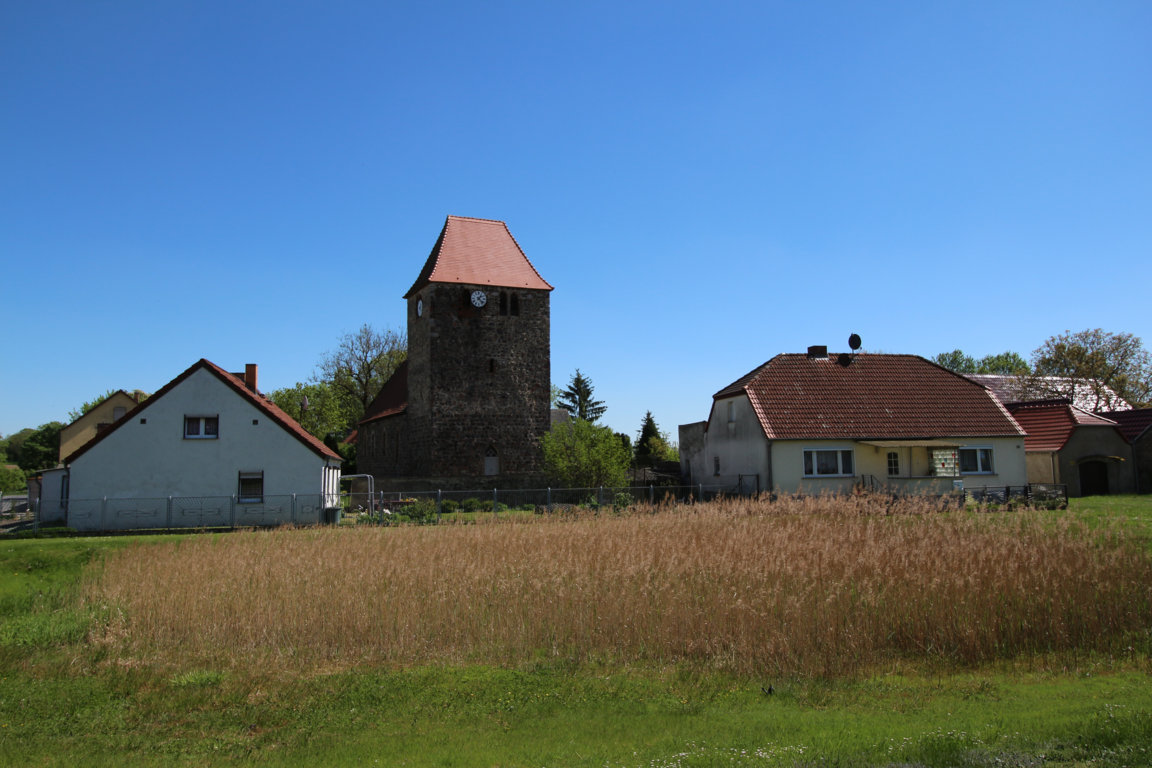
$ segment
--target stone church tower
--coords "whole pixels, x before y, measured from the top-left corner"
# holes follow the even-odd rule
[[[358,431],[358,461],[361,471],[375,475],[378,488],[394,490],[510,488],[540,484],[540,438],[550,426],[550,286],[542,279],[502,221],[449,216],[418,278],[405,295],[407,303],[408,358],[369,407]]]

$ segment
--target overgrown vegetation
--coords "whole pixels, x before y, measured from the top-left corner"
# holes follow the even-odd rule
[[[670,513],[636,505],[627,515],[506,516],[502,523],[460,526],[327,529],[151,537],[0,539],[0,765],[251,765],[860,766],[1132,766],[1152,763],[1152,687],[1149,683],[1147,599],[1152,497],[1074,500],[1068,513],[929,512],[909,506],[873,507],[856,498],[835,509],[810,500],[771,510],[735,504]],[[841,586],[870,572],[885,580],[882,610],[904,600],[903,644],[888,644],[867,664],[849,621],[837,641],[855,663],[811,674],[742,666],[730,652],[739,618],[774,575],[780,581],[776,603],[805,603],[828,621],[878,588],[859,578],[856,598]],[[972,619],[972,634],[1000,632],[985,662],[943,651],[930,632],[916,639],[917,619],[950,615]],[[578,642],[543,644],[523,655],[507,642],[543,621],[562,639],[564,615],[580,617]],[[700,640],[658,631],[663,625],[633,594],[642,594],[677,613],[665,623],[693,622]],[[779,637],[790,618],[763,603],[758,634]],[[393,622],[375,644],[358,633],[382,614]],[[812,649],[833,642],[831,632],[806,619]],[[330,623],[340,628],[325,650],[308,646]],[[1126,588],[1137,623],[1131,631],[1117,603]],[[1005,602],[981,608],[993,583],[1005,588]],[[648,630],[656,641],[639,651],[627,638]],[[1069,589],[1080,597],[1077,610],[1056,593]],[[1082,620],[1097,628],[1094,638],[1071,624]],[[413,662],[383,646],[398,640]],[[516,624],[486,638],[495,621]],[[588,653],[597,638],[616,642]],[[174,590],[170,600],[139,600]],[[483,521],[491,513],[456,511]],[[460,652],[469,634],[482,639]],[[919,580],[924,597],[906,591]],[[515,608],[499,603],[515,593]],[[175,616],[184,600],[189,617]]]
[[[1029,654],[1082,650],[1109,652],[1148,640],[1145,630],[1152,624],[1152,560],[1113,529],[1088,531],[1071,517],[1027,511],[1010,515],[940,514],[922,500],[862,496],[761,501],[735,500],[666,511],[637,506],[628,515],[500,518],[489,524],[386,529],[261,531],[140,547],[112,556],[86,590],[89,604],[117,608],[105,639],[127,653],[242,665],[288,657],[294,665],[463,663],[514,664],[540,657],[580,663],[696,663],[738,674],[834,677],[856,675],[898,657],[967,666]],[[351,572],[373,589],[342,589]]]

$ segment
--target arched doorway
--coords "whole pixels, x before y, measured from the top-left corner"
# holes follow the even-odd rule
[[[1108,466],[1104,461],[1096,460],[1091,460],[1080,463],[1079,468],[1080,490],[1082,496],[1105,495],[1109,494],[1108,475]]]

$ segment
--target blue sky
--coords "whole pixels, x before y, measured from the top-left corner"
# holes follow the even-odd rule
[[[865,350],[931,355],[958,347],[975,356],[1012,349],[1026,356],[1052,334],[1097,327],[1134,333],[1152,345],[1152,317],[1145,296],[1152,249],[1152,2],[581,2],[196,2],[9,0],[0,4],[0,238],[7,311],[0,349],[0,434],[53,420],[109,388],[155,390],[202,356],[233,371],[258,362],[264,391],[309,379],[321,355],[362,323],[402,329],[404,300],[448,214],[503,219],[554,291],[552,298],[552,381],[563,386],[579,366],[608,406],[605,423],[635,435],[646,409],[675,440],[677,425],[706,418],[713,393],[774,355],[821,343],[842,351],[851,332],[862,335]]]

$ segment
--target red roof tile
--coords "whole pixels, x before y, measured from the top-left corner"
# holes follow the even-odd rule
[[[329,448],[320,440],[306,431],[300,424],[266,397],[247,388],[243,383],[242,374],[229,373],[206,359],[201,359],[187,369],[133,409],[108,429],[102,432],[65,458],[65,463],[70,463],[123,425],[132,421],[132,417],[156,403],[167,393],[199,369],[208,370],[243,398],[316,453],[327,458],[342,460],[339,454]]]
[[[756,412],[766,437],[772,439],[923,439],[950,437],[1018,437],[1024,434],[1005,409],[986,388],[916,355],[848,354],[814,358],[804,354],[780,354],[714,395],[716,401],[745,392]]]
[[[1007,406],[1016,420],[1026,430],[1025,451],[1057,451],[1063,448],[1075,429],[1084,426],[1095,426],[1116,427],[1116,422],[1088,412],[1074,406],[1066,400],[1050,400],[1018,403],[1011,403]]]
[[[1151,408],[1137,409],[1103,412],[1100,415],[1116,422],[1120,431],[1129,442],[1134,442],[1152,428],[1152,407]]]
[[[542,279],[502,221],[461,217],[449,215],[437,241],[416,281],[403,298],[408,298],[429,283],[445,283],[482,285],[543,290],[553,290],[552,286]]]
[[[369,404],[360,423],[362,424],[404,412],[407,408],[408,390],[408,361],[406,360],[400,364],[373,401]]]

